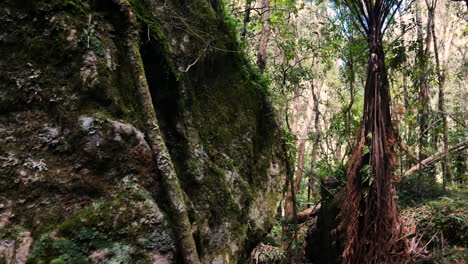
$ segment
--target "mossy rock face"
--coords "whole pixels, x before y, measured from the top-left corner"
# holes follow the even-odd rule
[[[176,261],[174,237],[166,217],[154,201],[149,193],[137,183],[136,178],[129,176],[122,179],[116,191],[109,197],[98,199],[88,206],[78,211],[56,226],[52,231],[42,234],[32,249],[31,255],[28,261],[30,263],[151,263],[158,261],[164,261],[171,263]]]
[[[278,130],[271,110],[263,92],[264,86],[239,51],[235,36],[224,22],[217,3],[202,0],[184,1],[149,1],[143,0],[99,1],[63,0],[57,1],[8,0],[0,2],[0,49],[4,55],[0,60],[0,262],[40,263],[176,263],[179,256],[170,221],[164,212],[167,208],[151,150],[146,141],[143,113],[138,101],[135,80],[131,68],[136,59],[129,55],[128,36],[140,37],[140,53],[160,127],[184,192],[198,252],[204,263],[240,263],[271,226],[279,198],[283,169]],[[128,10],[139,20],[136,24],[129,23]]]

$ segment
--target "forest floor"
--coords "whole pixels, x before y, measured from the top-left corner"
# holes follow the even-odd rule
[[[414,190],[416,183],[410,180],[399,183],[399,203],[403,220],[408,223],[416,223],[417,227],[417,239],[422,238],[419,247],[426,247],[430,257],[429,263],[457,263],[455,264],[467,263],[468,257],[468,185],[462,185],[455,187],[449,188],[444,192],[440,186],[432,187],[425,185],[421,194]]]
[[[468,185],[459,185],[456,187],[451,187],[444,191],[440,185],[436,184],[427,184],[422,186],[422,192],[418,192],[417,179],[409,178],[401,181],[397,186],[398,192],[398,203],[401,217],[405,223],[413,226],[417,226],[414,238],[409,239],[418,242],[418,249],[425,253],[427,257],[422,263],[447,264],[468,264]],[[282,222],[278,221],[270,234],[263,242],[260,246],[255,249],[252,255],[251,263],[280,263],[286,259],[287,255],[280,247],[282,239]],[[315,224],[315,217],[299,225],[298,242],[303,248],[309,226]]]

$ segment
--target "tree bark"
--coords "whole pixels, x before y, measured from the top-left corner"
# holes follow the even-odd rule
[[[417,54],[419,66],[419,104],[420,102],[419,111],[419,162],[427,158],[427,154],[430,146],[428,138],[429,133],[428,126],[429,118],[431,110],[430,107],[430,101],[429,80],[428,75],[429,71],[428,66],[428,57],[431,45],[432,37],[431,27],[434,19],[434,14],[433,3],[426,2],[428,10],[427,16],[426,35],[425,39],[423,39],[423,30],[421,18],[421,7],[418,1],[416,1],[416,14],[417,28],[418,50]],[[424,179],[422,174],[418,175],[419,183],[418,190],[422,192],[422,183]],[[431,177],[430,181],[434,183],[436,178]],[[431,176],[435,176],[433,172]]]
[[[427,74],[427,58],[428,46],[424,47],[423,29],[422,25],[421,16],[421,7],[418,1],[416,1],[416,12],[417,32],[418,50],[417,54],[419,66],[419,104],[420,102],[419,111],[419,129],[420,133],[419,138],[419,159],[422,160],[428,156],[426,154],[428,146],[427,136],[428,134],[427,128],[428,124],[429,106],[429,88]],[[429,15],[428,18],[427,25],[429,26],[431,19]],[[428,39],[431,39],[426,37],[426,45]],[[422,177],[420,180],[423,181]],[[429,38],[429,33],[427,35]]]
[[[285,204],[285,217],[292,217],[293,202],[292,195],[297,195],[298,190],[304,173],[305,153],[306,149],[306,144],[308,140],[308,134],[315,107],[311,109],[310,105],[315,101],[312,95],[308,100],[307,105],[306,114],[304,123],[298,136],[297,147],[298,151],[296,156],[297,158],[295,174],[292,187],[293,187],[293,191],[288,193],[286,197]],[[312,94],[314,88],[312,85]]]
[[[354,104],[355,98],[355,86],[354,88],[355,80],[355,76],[354,57],[351,48],[349,49],[349,60],[346,64],[349,71],[349,74],[347,82],[349,83],[350,102],[344,110],[343,113],[345,116],[345,126],[347,137],[347,149],[346,154],[342,157],[345,157],[351,150],[352,143],[353,139],[351,122],[352,122],[352,116],[351,111]],[[354,39],[352,31],[348,42],[350,47],[354,44]]]
[[[439,112],[442,117],[443,133],[443,142],[444,150],[447,154],[449,148],[448,139],[448,127],[446,110],[445,105],[445,95],[444,86],[446,78],[446,68],[447,62],[450,52],[450,46],[453,36],[453,32],[450,26],[447,31],[449,35],[446,39],[446,42],[444,43],[445,49],[442,66],[439,57],[439,52],[437,40],[437,37],[435,33],[435,20],[431,27],[432,34],[433,38],[434,51],[436,62],[436,68],[438,75],[438,81],[439,95],[438,108]],[[443,189],[445,190],[447,182],[451,180],[451,169],[449,155],[446,155],[442,163],[443,179]],[[435,9],[435,3],[434,6]]]
[[[262,26],[257,53],[257,64],[259,68],[261,73],[263,73],[266,67],[267,59],[267,49],[271,32],[271,25],[269,20],[270,18],[270,0],[263,0],[262,3],[262,14],[261,16]]]
[[[244,16],[243,21],[243,25],[240,34],[241,37],[244,38],[246,37],[248,23],[250,22],[251,4],[252,0],[246,0],[245,5]]]
[[[347,190],[348,194],[346,205],[351,218],[347,223],[347,234],[348,244],[343,254],[344,263],[388,263],[386,252],[391,252],[392,242],[400,235],[398,231],[399,221],[393,197],[395,192],[391,181],[394,159],[393,145],[394,139],[394,133],[391,122],[389,88],[386,70],[384,63],[384,55],[381,36],[376,32],[369,37],[369,46],[370,52],[365,90],[363,125],[358,137],[358,142],[349,161]],[[372,177],[372,182],[365,182],[365,177]],[[369,167],[369,176],[365,174],[367,163]],[[368,194],[363,198],[363,192]]]
[[[408,76],[407,72],[408,64],[407,60],[405,59],[403,63],[403,68],[402,72],[403,78],[403,87],[404,105],[405,109],[408,109],[409,105],[408,85]],[[402,28],[402,36],[403,44],[405,41],[405,36],[406,26],[403,22],[403,20],[400,21],[400,25]],[[401,10],[399,10],[400,12],[400,16],[401,14]]]
[[[311,163],[309,177],[308,186],[310,190],[308,194],[308,199],[310,202],[310,195],[315,196],[316,194],[315,184],[314,180],[316,177],[315,172],[317,157],[321,134],[320,127],[320,115],[319,108],[320,94],[320,90],[316,91],[313,87],[312,89],[312,95],[314,102],[314,111],[315,115],[314,122],[314,138],[312,150],[311,155]]]
[[[393,148],[396,136],[391,121],[389,84],[382,41],[383,36],[382,27],[389,11],[380,7],[387,2],[379,0],[375,1],[352,1],[356,15],[366,33],[369,53],[365,87],[363,121],[357,137],[357,143],[349,160],[347,183],[345,188],[347,195],[342,204],[340,215],[341,220],[340,227],[346,230],[346,245],[344,250],[342,263],[346,264],[365,263],[405,263],[409,261],[409,254],[396,254],[391,252],[401,251],[397,242],[401,236],[401,224],[394,199],[395,190],[393,184],[393,171],[395,160],[395,154]],[[369,11],[359,11],[365,9]],[[403,245],[403,250],[407,246]]]

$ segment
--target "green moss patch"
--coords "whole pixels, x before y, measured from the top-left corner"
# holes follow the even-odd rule
[[[131,182],[125,189],[118,193],[111,199],[103,199],[94,203],[80,211],[57,226],[54,231],[43,235],[34,245],[32,254],[28,263],[89,263],[89,259],[93,252],[104,252],[105,263],[134,263],[147,261],[149,252],[156,250],[163,253],[174,250],[174,239],[167,221],[159,216],[160,212],[155,211],[154,202],[148,199],[150,195]]]

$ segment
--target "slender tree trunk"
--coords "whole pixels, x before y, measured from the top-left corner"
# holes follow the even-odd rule
[[[263,0],[262,3],[262,13],[261,18],[262,24],[262,28],[260,36],[258,49],[257,52],[257,64],[261,72],[263,73],[266,67],[267,59],[267,49],[271,32],[271,25],[269,20],[270,18],[270,0]]]
[[[406,59],[405,59],[403,63],[402,77],[403,85],[403,94],[404,108],[406,112],[409,108],[409,104],[408,83],[408,75],[407,71],[408,67],[408,63]],[[400,167],[402,171],[403,173],[404,167],[408,168],[410,166],[408,158],[406,155],[401,155],[400,160]],[[403,20],[401,20],[401,24],[400,25],[402,28],[403,33],[402,34],[402,39],[404,43],[405,41],[405,36],[406,26],[403,22]],[[406,127],[405,125],[406,135],[408,139],[410,137],[411,129],[409,125],[407,125]]]
[[[347,148],[348,150],[346,152],[348,155],[351,151],[353,139],[352,130],[351,132],[352,126],[351,127],[352,119],[352,114],[351,114],[355,99],[355,86],[354,88],[355,80],[355,76],[354,57],[350,48],[349,51],[350,57],[348,63],[349,75],[348,79],[350,92],[350,101],[344,112],[346,119],[345,117],[345,122],[347,138]],[[353,38],[352,32],[349,41],[349,46],[353,45],[354,41],[354,36]]]
[[[427,133],[428,120],[429,110],[428,112],[429,102],[429,88],[426,77],[427,73],[426,60],[427,60],[425,50],[423,47],[424,43],[422,29],[421,15],[419,10],[420,6],[418,4],[418,10],[416,14],[417,22],[417,32],[419,49],[418,52],[418,58],[420,75],[419,82],[419,101],[420,105],[419,110],[419,129],[420,133],[419,138],[419,159],[422,160],[427,157],[426,153],[427,149],[427,139],[428,131]]]
[[[292,123],[291,132],[297,139],[294,145],[297,147],[296,162],[296,168],[290,189],[285,198],[284,216],[288,218],[292,217],[294,222],[296,221],[294,214],[294,210],[296,209],[296,198],[302,179],[303,179],[305,158],[306,149],[310,127],[313,115],[313,110],[311,106],[313,102],[313,98],[310,96],[305,103],[306,113],[302,125],[299,129],[300,110],[302,101],[300,97],[300,84],[298,82],[294,84],[294,96],[293,101],[294,105],[292,109]],[[294,20],[297,48],[299,45],[300,32],[299,34],[300,26],[300,21],[297,16],[293,16]],[[285,247],[287,242],[291,241],[291,233],[288,226],[284,226],[283,228],[285,240],[283,242],[283,248]],[[302,67],[300,56],[295,56],[294,67]],[[294,230],[294,239],[296,242],[297,236],[297,230]],[[311,86],[311,90],[313,90],[313,83]],[[297,252],[293,252],[295,256]],[[318,69],[315,66],[314,69]],[[297,51],[298,55],[299,51]]]
[[[320,145],[321,132],[320,131],[320,115],[319,108],[321,87],[323,83],[319,83],[318,79],[313,79],[311,85],[311,94],[313,101],[314,123],[314,132],[312,145],[310,167],[310,171],[308,177],[308,187],[307,198],[309,202],[312,196],[316,196],[317,192],[315,186],[315,180],[318,180],[315,174],[318,152]],[[322,37],[322,31],[321,23],[323,23],[322,14],[320,13],[315,22],[319,26],[317,31],[319,39],[323,38]],[[318,65],[316,61],[317,55],[314,55],[313,63],[315,63],[313,68],[314,70],[314,77],[318,72]],[[351,89],[351,98],[352,96],[352,86]]]
[[[294,145],[298,151],[295,155],[296,165],[297,169],[291,174],[290,184],[287,185],[287,191],[284,200],[284,216],[288,218],[292,218],[294,225],[294,240],[297,247],[297,234],[296,225],[297,221],[295,213],[296,207],[296,197],[303,171],[304,157],[308,125],[310,118],[310,111],[308,106],[309,102],[306,102],[306,116],[302,127],[299,132],[300,109],[302,105],[300,83],[298,81],[293,84],[294,89],[292,101],[293,103],[291,116],[292,124],[290,128],[291,133],[295,138]],[[283,236],[282,247],[284,250],[293,239],[289,224],[289,223],[283,225]],[[291,17],[295,26],[296,45],[298,43],[299,35],[299,23],[297,15]],[[301,60],[299,57],[299,51],[297,51],[292,67],[297,68],[301,67]],[[296,249],[293,253],[293,260],[295,257],[297,252]]]
[[[297,135],[298,129],[299,114],[300,102],[300,86],[297,82],[295,85],[294,83],[293,103],[291,116],[292,122],[291,129],[291,133],[295,136]]]
[[[242,38],[245,38],[246,36],[248,24],[250,21],[251,6],[252,0],[246,0],[245,5],[244,13],[243,24],[240,34]]]
[[[292,198],[292,194],[297,195],[298,190],[303,177],[304,171],[305,155],[306,149],[306,145],[308,138],[308,133],[310,129],[310,126],[314,111],[311,106],[314,102],[312,95],[307,102],[307,108],[304,123],[298,136],[298,147],[296,168],[293,187],[293,192],[290,192],[290,195],[286,197],[285,208],[285,217],[292,217],[292,210],[294,202]],[[314,89],[312,86],[312,90]]]
[[[296,246],[298,245],[297,241],[297,233],[295,229],[297,226],[297,211],[296,204],[292,202],[292,221],[294,229],[294,236],[295,237],[291,236],[291,231],[288,224],[283,225],[283,235],[290,239],[283,239],[281,247],[282,249],[286,249],[288,246],[288,242],[291,243],[291,238],[293,237]],[[293,165],[291,161],[290,156],[286,162],[286,186],[285,190],[286,192],[286,196],[290,196],[292,201],[295,201],[296,197],[295,196],[294,189],[293,184],[294,186],[294,172]],[[288,148],[285,142],[283,142],[283,151],[288,154]],[[292,261],[295,257],[297,251],[293,251],[293,257],[289,259]]]
[[[301,102],[300,91],[301,93],[300,85],[299,81],[294,83],[293,103],[292,116],[293,121],[292,122],[291,133],[296,136],[298,136],[297,132],[298,132],[299,115]],[[300,28],[299,19],[297,14],[294,15],[296,16],[292,16],[294,25],[295,25],[295,41],[296,47],[299,47],[299,42],[300,34],[299,32]],[[294,59],[294,65],[293,67],[297,68],[302,67],[301,62],[299,55],[300,52],[297,48],[296,52],[297,55],[296,55]],[[295,146],[296,144],[298,142],[295,142]]]
[[[426,0],[426,5],[428,9],[428,16],[426,42],[425,52],[426,64],[427,71],[429,74],[429,65],[428,61],[430,57],[430,50],[432,46],[433,35],[433,31],[435,16],[435,9],[437,0]],[[427,157],[427,153],[429,153],[431,146],[437,148],[439,140],[438,134],[435,130],[431,139],[431,143],[427,143],[425,157]],[[428,105],[426,109],[429,118],[431,110],[429,103],[430,99],[429,98],[429,78],[426,78],[427,92],[428,96],[427,103]],[[434,170],[430,170],[430,181],[433,186],[436,182],[436,174]],[[429,127],[426,127],[427,134],[429,134]]]
[[[292,207],[292,214],[294,233],[294,240],[295,246],[291,260],[291,264],[297,263],[297,260],[299,260],[299,254],[298,235],[298,227],[297,210],[296,197],[297,192],[293,185],[295,185],[295,184],[292,180],[291,183],[291,190],[292,198],[291,196],[293,202]]]
[[[311,155],[311,162],[309,180],[308,187],[309,185],[310,190],[308,194],[308,199],[310,202],[310,195],[315,196],[316,194],[315,184],[314,180],[316,180],[315,170],[316,166],[317,157],[321,134],[320,129],[320,118],[319,120],[320,115],[319,108],[320,94],[320,90],[316,90],[313,86],[312,90],[312,94],[314,102],[314,112],[315,116],[314,121],[314,138],[312,150]]]
[[[407,71],[408,65],[406,58],[403,63],[403,69],[402,73],[403,77],[403,87],[404,105],[405,109],[408,109],[409,105],[408,85],[408,75],[406,69]],[[403,22],[403,20],[400,21],[400,25],[402,28],[402,36],[403,44],[405,41],[405,36],[406,26]]]
[[[430,112],[429,97],[428,67],[427,63],[428,59],[428,53],[430,49],[430,43],[431,39],[430,26],[432,23],[433,17],[430,10],[428,11],[427,30],[425,41],[423,37],[423,29],[421,17],[421,7],[418,1],[416,1],[416,16],[417,30],[418,50],[417,55],[419,66],[419,105],[419,156],[419,162],[425,159],[429,150],[428,133],[429,135],[428,126]],[[422,172],[418,178],[418,190],[422,192],[422,183],[424,180]]]
[[[307,107],[305,119],[300,132],[298,135],[297,146],[298,151],[296,157],[296,169],[292,181],[290,185],[291,190],[287,192],[285,199],[285,207],[284,216],[288,218],[294,218],[295,202],[295,198],[297,194],[303,175],[304,170],[305,154],[308,133],[312,117],[313,110],[310,106],[312,103],[312,98],[309,98],[308,102],[306,103]],[[286,233],[286,239],[291,237],[287,227],[284,229]],[[292,220],[295,221],[295,219]]]
[[[437,38],[435,32],[435,20],[431,26],[431,30],[433,38],[434,51],[436,62],[436,67],[438,75],[439,100],[438,104],[438,108],[439,112],[442,117],[443,133],[443,141],[444,151],[448,152],[449,145],[448,142],[448,131],[447,116],[445,106],[445,96],[444,87],[446,76],[446,65],[448,58],[450,49],[449,48],[453,36],[453,32],[449,31],[449,35],[445,44],[446,49],[445,51],[443,65],[441,65],[439,57],[439,51],[437,42]],[[442,163],[443,179],[443,188],[445,191],[446,187],[447,181],[450,181],[451,177],[450,159],[449,155],[446,155]],[[434,6],[435,7],[435,1]]]

